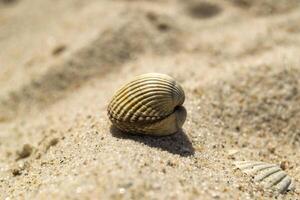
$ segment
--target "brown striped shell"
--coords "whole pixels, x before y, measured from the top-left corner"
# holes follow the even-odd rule
[[[124,86],[115,94],[108,107],[108,116],[111,121],[116,127],[125,132],[155,135],[168,135],[177,132],[182,126],[186,117],[186,112],[182,105],[185,99],[184,91],[178,83],[174,79],[167,75],[156,73],[149,73],[137,77]]]

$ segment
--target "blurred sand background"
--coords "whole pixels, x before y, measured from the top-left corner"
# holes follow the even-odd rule
[[[292,0],[137,0],[0,0],[0,199],[238,199],[300,199],[300,29],[300,0]],[[134,76],[147,72],[159,72],[171,75],[181,83],[186,93],[185,107],[189,113],[182,132],[162,138],[126,135],[111,128],[106,113],[106,107],[115,91]],[[287,173],[295,179],[296,190],[280,196],[266,191],[232,166],[234,160],[254,160],[280,164],[284,163]]]

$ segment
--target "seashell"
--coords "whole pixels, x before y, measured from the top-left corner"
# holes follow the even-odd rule
[[[185,95],[181,86],[171,77],[167,75],[156,73],[148,73],[137,77],[122,87],[113,97],[108,107],[108,114],[109,118],[113,124],[115,126],[122,131],[137,134],[159,135],[160,136],[172,134],[180,130],[186,118],[186,110],[182,105],[185,99]]]
[[[266,163],[265,162],[249,161],[239,161],[234,163],[238,169],[239,168],[244,173],[253,177],[254,182],[261,184],[265,189],[271,189],[280,193],[284,193],[288,191],[290,191],[294,189],[294,185],[292,180],[285,171],[281,169],[279,165]]]

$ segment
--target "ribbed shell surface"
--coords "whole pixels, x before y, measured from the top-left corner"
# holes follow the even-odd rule
[[[251,161],[237,161],[239,162],[235,162],[235,165],[242,171],[247,174],[252,176],[255,183],[256,182],[262,184],[264,188],[269,189],[274,189],[274,190],[279,192],[280,193],[284,193],[293,189],[293,182],[292,180],[285,171],[280,168],[279,166],[275,164],[271,164],[263,162]]]
[[[167,75],[155,73],[149,73],[137,77],[119,90],[114,96],[108,107],[108,114],[110,119],[116,126],[125,131],[142,132],[144,128],[167,117],[174,112],[176,106],[179,106],[183,104],[185,97],[184,92],[179,84],[178,85],[174,79]]]

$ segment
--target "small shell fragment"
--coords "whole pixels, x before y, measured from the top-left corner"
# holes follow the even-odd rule
[[[285,193],[294,189],[294,185],[292,180],[285,171],[281,169],[279,165],[256,161],[236,161],[238,162],[234,162],[235,166],[243,172],[253,178],[254,182],[258,183],[263,186],[264,189],[270,189],[279,193]]]
[[[137,77],[125,85],[115,94],[108,107],[108,116],[112,123],[119,129],[125,132],[141,134],[158,135],[160,136],[173,134],[181,128],[186,118],[186,111],[182,106],[185,99],[185,95],[181,86],[171,77],[167,75],[156,73],[149,73]]]

